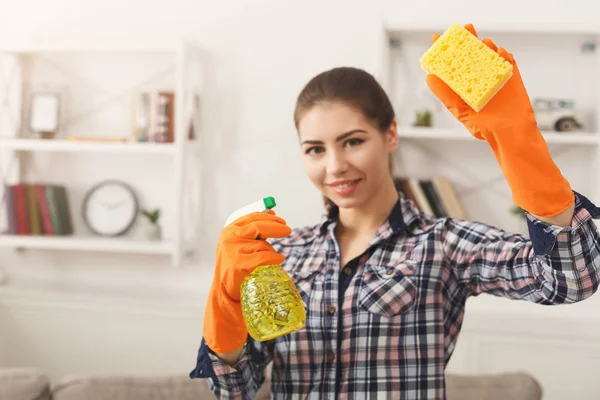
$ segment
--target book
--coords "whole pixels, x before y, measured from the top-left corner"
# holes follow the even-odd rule
[[[47,236],[60,235],[68,235],[73,233],[72,219],[67,188],[62,185],[39,183],[21,183],[6,186],[7,205],[6,209],[8,224],[7,234],[22,235],[43,235]]]
[[[397,189],[403,194],[405,198],[413,202],[416,208],[424,213],[437,218],[450,217],[461,219],[466,219],[466,215],[450,180],[444,177],[434,177],[427,179],[419,179],[412,177],[402,177],[394,177],[394,182]]]

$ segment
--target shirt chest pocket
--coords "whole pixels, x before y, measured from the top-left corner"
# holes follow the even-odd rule
[[[387,317],[392,317],[406,312],[414,306],[417,292],[417,287],[414,281],[413,277],[416,267],[416,262],[404,261],[396,266],[376,266],[369,264],[365,264],[363,268],[363,273],[360,278],[358,294],[358,300],[360,307],[372,313]]]

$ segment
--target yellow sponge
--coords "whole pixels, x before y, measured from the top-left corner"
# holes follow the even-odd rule
[[[420,59],[421,66],[427,73],[435,75],[443,81],[467,103],[476,112],[480,111],[511,77],[513,72],[513,65],[507,61],[461,25],[455,23],[448,28],[423,55]]]

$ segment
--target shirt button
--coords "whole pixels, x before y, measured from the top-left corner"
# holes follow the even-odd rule
[[[343,270],[346,275],[350,275],[352,272],[351,268],[347,267],[345,268],[343,269],[345,270]]]
[[[328,313],[332,315],[335,314],[335,313],[337,309],[335,306],[332,305],[328,307]]]
[[[336,357],[334,353],[333,352],[329,352],[331,353],[328,353],[327,357],[327,361],[332,362],[334,361]]]

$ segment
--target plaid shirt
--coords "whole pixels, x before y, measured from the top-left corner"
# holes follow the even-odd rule
[[[592,218],[600,218],[600,209],[576,192],[576,211],[570,227],[559,227],[546,224],[526,213],[531,240],[481,223],[448,218],[432,219],[417,210],[412,202],[402,196],[387,220],[379,229],[365,252],[342,268],[340,264],[340,249],[334,235],[335,210],[316,226],[294,230],[288,237],[271,241],[276,250],[287,256],[283,266],[295,283],[305,303],[307,314],[306,326],[291,334],[263,343],[255,342],[249,337],[240,359],[233,367],[218,359],[202,340],[195,369],[189,374],[193,378],[208,378],[211,389],[218,398],[251,399],[264,381],[265,367],[272,361],[271,392],[276,399],[364,399],[368,398],[445,399],[445,369],[453,352],[462,323],[467,297],[484,293],[548,305],[571,303],[589,298],[598,288],[600,277],[600,237]]]

